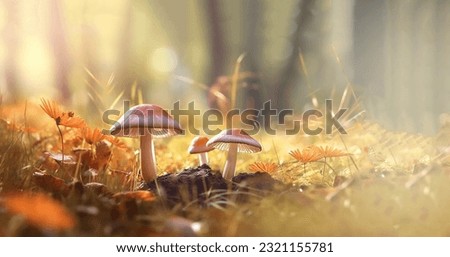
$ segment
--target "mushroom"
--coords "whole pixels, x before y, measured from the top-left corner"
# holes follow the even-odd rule
[[[142,104],[130,108],[110,129],[111,135],[125,137],[140,137],[141,170],[143,178],[146,183],[152,182],[157,177],[153,138],[163,138],[183,133],[183,130],[176,120],[175,120],[163,109],[160,106],[152,104]]]
[[[231,180],[234,176],[237,157],[237,152],[251,153],[260,152],[262,148],[258,141],[257,141],[241,129],[228,129],[221,132],[209,140],[206,145],[224,151],[228,151],[228,155],[223,171],[223,177],[228,180]]]
[[[208,156],[207,152],[208,152],[214,149],[214,148],[210,146],[205,146],[209,139],[207,138],[209,137],[201,136],[197,136],[192,140],[188,150],[190,154],[198,154],[199,156],[199,165],[207,164],[208,162]]]

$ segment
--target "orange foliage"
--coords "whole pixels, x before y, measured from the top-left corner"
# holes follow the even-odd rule
[[[10,213],[23,216],[30,224],[42,229],[59,230],[64,230],[73,228],[76,222],[74,216],[59,202],[43,194],[15,194],[6,196],[3,204]]]

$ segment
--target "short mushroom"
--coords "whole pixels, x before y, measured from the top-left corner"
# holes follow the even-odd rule
[[[214,148],[210,146],[205,146],[209,139],[207,138],[209,137],[202,136],[197,136],[192,140],[188,150],[190,154],[198,154],[199,156],[199,165],[207,164],[208,162],[208,156],[207,152],[208,152],[215,149]]]
[[[223,151],[228,151],[227,161],[226,161],[223,172],[223,177],[228,180],[231,180],[234,176],[237,157],[237,152],[250,153],[260,152],[262,148],[258,141],[257,141],[241,129],[228,129],[221,132],[209,140],[206,145],[210,146]]]
[[[171,117],[167,112],[158,105],[150,104],[142,104],[130,108],[110,129],[110,134],[115,136],[130,137],[140,137],[141,166],[141,170],[143,178],[146,183],[152,182],[157,177],[153,138],[163,138],[179,134],[181,134],[183,131],[178,122]]]

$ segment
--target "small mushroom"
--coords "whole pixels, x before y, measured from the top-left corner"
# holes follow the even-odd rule
[[[181,134],[183,131],[178,122],[171,117],[167,112],[158,105],[150,104],[142,104],[130,108],[110,129],[110,135],[126,137],[140,137],[141,169],[142,175],[145,182],[148,183],[152,181],[157,177],[153,138],[163,138],[179,134]]]
[[[192,140],[188,150],[190,154],[198,154],[199,156],[199,165],[208,164],[208,156],[207,152],[208,152],[215,149],[214,148],[210,146],[206,146],[206,142],[207,143],[209,139],[207,137],[203,136],[197,136]]]
[[[228,155],[223,171],[223,177],[228,180],[231,180],[234,176],[237,157],[237,152],[250,153],[260,152],[262,148],[258,141],[257,141],[241,129],[229,129],[221,132],[209,140],[206,145],[224,151],[228,151]]]

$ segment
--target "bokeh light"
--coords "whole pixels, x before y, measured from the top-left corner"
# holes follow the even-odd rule
[[[153,51],[150,61],[152,69],[153,69],[158,72],[165,73],[169,73],[171,72],[177,67],[178,61],[177,55],[173,49],[166,47],[160,47]]]

